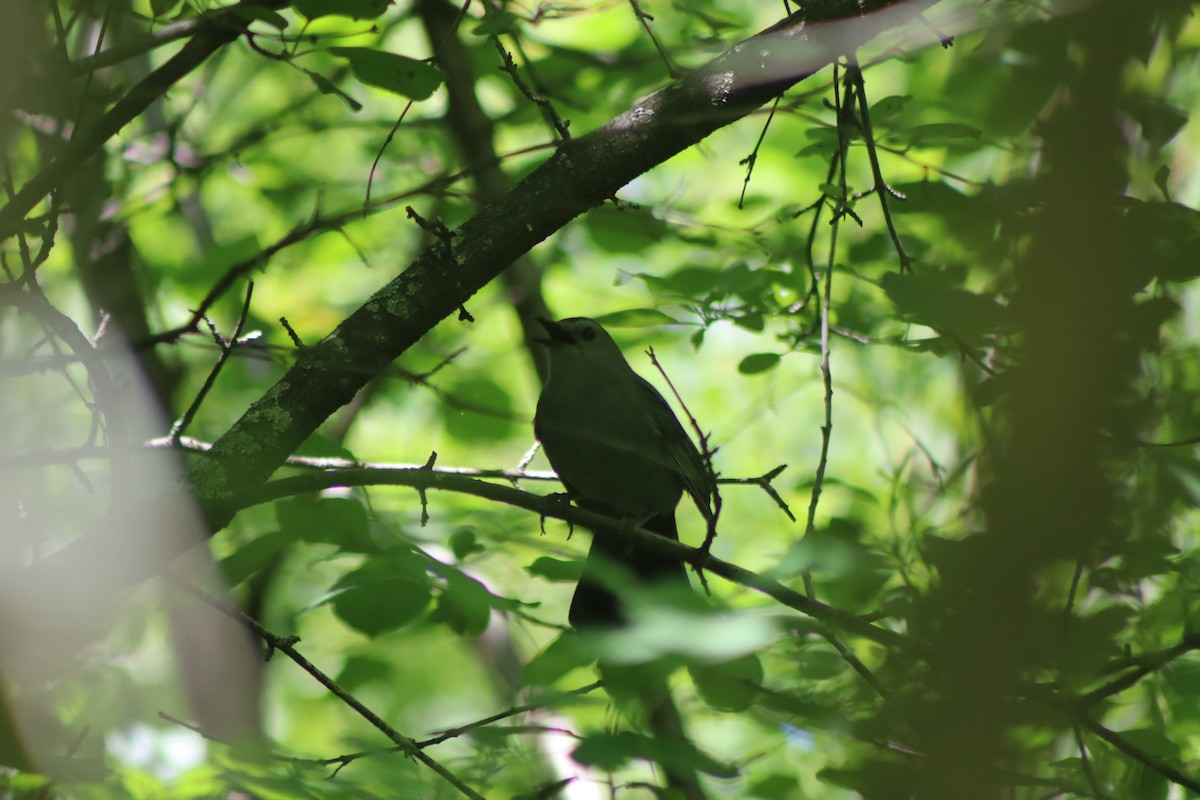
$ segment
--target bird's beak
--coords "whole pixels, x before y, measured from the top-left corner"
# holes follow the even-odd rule
[[[549,338],[536,340],[548,347],[560,346],[567,344],[573,344],[573,340],[570,334],[564,327],[553,321],[542,317],[536,317],[537,320],[547,332]]]

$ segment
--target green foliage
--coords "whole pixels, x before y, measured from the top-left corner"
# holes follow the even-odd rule
[[[6,205],[0,211],[0,563],[0,790],[16,797],[570,797],[583,786],[622,798],[652,797],[668,772],[697,773],[712,798],[1177,798],[1194,791],[1200,768],[1200,457],[1200,352],[1195,321],[1200,254],[1195,8],[1190,3],[931,7],[927,24],[893,25],[849,60],[819,69],[772,104],[669,159],[646,153],[649,120],[681,96],[660,97],[604,131],[602,142],[648,170],[612,198],[587,195],[589,133],[778,20],[778,8],[709,0],[623,5],[399,5],[383,0],[212,3],[142,0],[131,5],[20,4],[0,12],[0,128]],[[684,592],[610,576],[632,607],[620,632],[566,631],[567,608],[591,535],[528,497],[562,490],[532,448],[538,353],[517,315],[593,316],[613,332],[633,367],[682,408],[644,353],[649,347],[710,442],[724,500],[709,564]],[[499,228],[482,244],[457,228],[488,207],[510,214],[591,207],[531,251]],[[286,442],[292,457],[265,485],[232,478],[330,394],[342,408]],[[381,343],[446,297],[457,309],[394,360]],[[474,296],[459,265],[475,250],[523,259]],[[383,286],[426,254],[450,254],[447,270],[408,294]],[[53,584],[43,604],[24,574],[83,551],[85,568]],[[669,686],[685,732],[662,734],[646,697]],[[571,162],[577,182],[534,190],[520,181],[548,162]],[[677,513],[682,542],[700,546],[705,522],[686,503]],[[249,408],[270,412],[256,436],[226,436]],[[158,459],[169,447],[170,420],[179,420],[187,466]],[[722,104],[719,97],[660,122],[683,129]],[[372,335],[352,340],[333,332],[349,317],[373,321]],[[249,644],[233,605],[276,638]],[[135,115],[91,138],[102,119],[144,101]],[[203,507],[176,493],[186,473]],[[813,23],[804,34],[820,45],[831,30]]]

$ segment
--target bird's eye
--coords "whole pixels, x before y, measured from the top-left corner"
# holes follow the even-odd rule
[[[595,329],[589,328],[584,328],[581,332],[581,337],[587,341],[591,341],[595,339],[597,335]]]

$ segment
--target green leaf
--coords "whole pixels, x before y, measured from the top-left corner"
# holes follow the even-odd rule
[[[669,324],[679,324],[679,321],[656,309],[646,308],[640,308],[614,312],[595,317],[595,320],[607,328],[616,327],[638,328]]]
[[[712,290],[718,283],[722,274],[722,270],[704,266],[685,266],[674,271],[665,276],[659,276],[647,273],[640,273],[636,275],[653,288],[663,287],[662,289],[687,297],[702,295]]]
[[[666,238],[670,232],[668,225],[647,210],[639,207],[618,207],[606,204],[593,209],[583,217],[584,226],[597,246],[606,251],[615,253],[640,254]]]
[[[241,545],[232,553],[221,560],[219,564],[224,579],[231,586],[236,586],[280,557],[294,541],[293,537],[277,530],[261,534]]]
[[[229,8],[229,12],[238,17],[249,22],[262,21],[280,30],[285,30],[289,23],[287,19],[272,9],[264,6],[239,4]]]
[[[328,52],[349,61],[352,72],[362,83],[417,100],[427,100],[444,82],[445,77],[441,70],[427,63],[396,54],[370,48],[348,47],[332,47]]]
[[[833,200],[840,202],[845,198],[845,193],[843,189],[840,185],[829,183],[821,183],[817,186],[825,196]]]
[[[747,796],[763,800],[791,800],[791,798],[801,797],[799,781],[794,774],[776,772],[759,777],[750,783]]]
[[[712,665],[690,664],[688,670],[701,697],[714,709],[730,712],[741,712],[749,708],[759,696],[764,674],[763,666],[757,655],[750,654],[728,662]]]
[[[1005,328],[1007,321],[1007,310],[989,297],[972,293],[955,286],[935,275],[908,275],[892,272],[882,276],[881,286],[903,317],[913,322],[926,325],[940,331],[951,331],[967,342],[978,342],[984,335],[998,332]]]
[[[1172,140],[1189,120],[1189,113],[1167,102],[1161,98],[1139,92],[1126,99],[1127,109],[1133,119],[1139,123],[1143,139],[1156,148],[1162,148]]]
[[[799,655],[794,664],[795,672],[804,679],[813,681],[837,678],[844,674],[850,667],[840,653],[830,645],[819,641],[815,641],[807,644],[800,649]]]
[[[585,646],[578,635],[573,632],[567,632],[555,639],[544,649],[528,661],[522,669],[520,684],[522,687],[535,686],[549,686],[571,670],[585,666],[593,661],[594,657],[589,648]]]
[[[432,597],[432,582],[426,570],[426,560],[413,551],[398,551],[383,557],[373,557],[359,568],[345,575],[335,583],[325,601],[331,603],[335,614],[349,626],[370,637],[396,630],[419,618],[424,612]]]
[[[591,638],[598,653],[613,664],[637,664],[671,656],[688,658],[701,662],[724,662],[752,653],[770,644],[777,635],[776,622],[765,616],[742,613],[687,610],[664,603],[696,602],[694,592],[676,595],[672,587],[649,588],[631,585],[622,590],[631,601],[631,623],[618,632],[599,634]]]
[[[333,544],[343,551],[366,552],[376,552],[378,548],[371,538],[366,508],[356,499],[345,497],[330,497],[314,498],[305,496],[285,499],[275,502],[275,511],[280,530],[288,537],[309,542]]]
[[[514,417],[512,400],[504,387],[489,375],[478,373],[445,386],[445,392],[451,402],[444,402],[438,406],[448,435],[467,442],[492,442],[501,441],[512,435],[517,424]]]
[[[892,95],[879,100],[870,107],[870,115],[872,124],[878,124],[899,113],[907,106],[912,97],[907,95]]]
[[[931,123],[905,129],[901,134],[915,145],[920,146],[936,146],[969,143],[976,144],[982,137],[982,130],[960,123]]]
[[[1145,271],[1136,282],[1139,289],[1152,274],[1165,280],[1177,282],[1187,281],[1200,276],[1200,212],[1181,204],[1170,202],[1151,202],[1122,197],[1121,202],[1125,210],[1124,226],[1132,248],[1136,251]]]
[[[555,582],[577,582],[582,574],[583,562],[579,560],[563,560],[545,556],[537,558],[532,564],[525,567],[526,571],[531,575]]]
[[[473,637],[481,635],[487,629],[492,609],[492,595],[479,581],[455,570],[445,572],[446,583],[439,595],[437,605],[430,617],[431,621],[442,623],[459,635]]]
[[[387,659],[369,655],[354,655],[347,659],[337,676],[336,681],[340,686],[348,691],[355,691],[366,684],[385,681],[393,677],[395,665]]]
[[[463,527],[455,531],[451,536],[449,542],[456,559],[461,561],[476,553],[484,552],[485,548],[478,542],[478,538],[474,529],[467,527]]]
[[[700,751],[688,741],[676,738],[652,737],[626,731],[612,733],[608,732],[594,733],[585,736],[571,755],[579,763],[610,772],[616,770],[632,759],[645,759],[661,765],[665,770],[697,771],[723,778],[732,778],[738,775],[737,769],[730,765],[720,763]]]
[[[347,105],[351,111],[357,112],[362,110],[363,106],[351,96],[339,88],[329,79],[324,76],[306,69],[304,69],[305,74],[311,79],[318,90],[323,94],[336,96],[341,98]]]
[[[150,0],[150,8],[152,17],[157,18],[162,17],[174,8],[181,0]]]
[[[498,10],[500,11],[489,11],[485,18],[471,30],[472,34],[479,36],[491,36],[514,33],[519,30],[520,17],[509,11]]]
[[[393,4],[393,0],[292,0],[292,4],[302,15],[311,20],[330,15],[342,16],[357,19],[368,19],[380,17]]]
[[[749,355],[742,359],[737,368],[740,373],[747,375],[757,374],[768,371],[776,367],[781,359],[781,355],[774,353],[758,353]]]

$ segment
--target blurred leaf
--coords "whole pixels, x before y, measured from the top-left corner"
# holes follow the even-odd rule
[[[344,16],[354,19],[370,19],[382,16],[393,3],[393,0],[292,0],[292,4],[302,15],[311,20],[330,15]]]
[[[439,410],[448,434],[459,440],[470,442],[490,442],[503,440],[511,435],[517,424],[513,418],[512,400],[505,388],[495,377],[484,372],[479,372],[459,378],[445,387],[445,392],[454,402],[439,404]]]
[[[894,116],[904,110],[912,100],[911,96],[892,95],[885,97],[871,105],[869,113],[873,125],[886,122],[890,117]]]
[[[491,36],[516,33],[519,29],[521,20],[516,14],[503,10],[489,10],[485,18],[471,30],[472,34],[479,36]]]
[[[455,556],[456,560],[461,561],[475,554],[485,552],[485,548],[480,544],[474,529],[467,527],[463,527],[455,531],[450,538],[451,549]]]
[[[643,663],[669,656],[679,656],[703,662],[722,662],[748,655],[767,645],[775,636],[776,624],[771,618],[743,613],[704,613],[674,608],[653,601],[655,597],[669,598],[670,586],[657,591],[631,586],[624,589],[632,609],[630,625],[618,632],[601,634],[595,637],[596,646],[605,660],[614,664],[630,664]]]
[[[891,271],[881,278],[881,285],[902,316],[911,321],[926,325],[940,331],[949,331],[969,342],[979,342],[984,336],[1004,330],[1007,322],[1005,309],[990,298],[972,293],[952,285],[933,275],[905,275]]]
[[[700,695],[711,708],[726,712],[741,712],[753,705],[759,695],[764,673],[761,661],[754,653],[728,662],[712,665],[691,664],[687,667]]]
[[[349,61],[353,73],[363,83],[416,100],[427,100],[442,84],[445,78],[441,70],[427,63],[392,53],[370,48],[348,47],[331,47],[328,52]]]
[[[571,631],[559,636],[527,662],[522,669],[520,685],[524,687],[535,686],[550,686],[559,678],[574,669],[585,666],[595,660],[589,649],[580,640],[579,636]]]
[[[827,680],[842,676],[851,668],[844,657],[830,645],[822,641],[810,641],[800,648],[796,663],[796,672],[806,680]]]
[[[222,559],[219,564],[224,580],[232,587],[238,585],[281,557],[295,540],[291,535],[286,535],[283,531],[275,530],[260,534],[239,545],[234,552]]]
[[[281,532],[289,538],[314,543],[326,543],[338,546],[341,550],[357,552],[374,552],[378,549],[371,537],[366,509],[358,500],[345,497],[322,497],[300,496],[277,501],[274,505],[277,521]]]
[[[590,210],[583,218],[584,226],[597,246],[603,250],[615,253],[641,253],[669,234],[669,227],[647,210],[639,207],[614,207],[609,203]]]
[[[348,625],[370,638],[402,628],[422,616],[432,597],[432,583],[426,571],[426,560],[411,551],[397,551],[369,559],[359,568],[345,575],[335,583],[324,602],[330,602],[336,615]]]
[[[1145,141],[1155,148],[1162,148],[1178,135],[1179,131],[1188,123],[1190,117],[1187,112],[1165,101],[1160,97],[1151,96],[1142,92],[1135,92],[1125,100],[1126,108],[1131,117],[1141,126],[1142,136]]]
[[[754,779],[750,784],[748,794],[751,797],[763,800],[789,800],[801,796],[799,781],[794,774],[775,772]]]
[[[685,771],[697,771],[723,778],[737,777],[738,771],[734,767],[715,761],[684,740],[655,738],[629,732],[586,734],[571,756],[579,763],[606,771],[615,771],[631,759],[644,759],[660,764],[666,769]]]
[[[650,327],[667,324],[679,324],[679,321],[656,309],[643,308],[612,312],[595,317],[596,321],[608,328],[635,328]]]
[[[369,683],[385,681],[395,676],[392,663],[385,659],[379,657],[367,655],[354,655],[347,659],[336,678],[338,685],[350,692],[355,692]]]
[[[179,4],[180,0],[150,0],[151,17],[157,18],[162,17],[172,10],[175,6]]]
[[[269,7],[242,3],[229,7],[229,12],[242,19],[250,22],[261,21],[283,31],[289,24],[287,19]]]
[[[338,87],[330,80],[324,76],[304,68],[304,73],[310,78],[318,90],[323,94],[336,96],[340,98],[344,101],[351,111],[357,112],[362,110],[363,105]]]
[[[910,797],[918,792],[916,768],[912,765],[901,764],[881,758],[860,765],[855,769],[825,768],[818,773],[819,779],[850,790],[865,798]]]
[[[758,353],[749,355],[742,359],[737,368],[740,373],[747,375],[756,374],[768,371],[776,367],[780,361],[780,355],[775,353]]]
[[[900,132],[899,136],[906,139],[914,146],[934,147],[948,145],[959,145],[976,144],[982,137],[982,131],[977,128],[959,123],[932,123],[907,128]]]
[[[1130,241],[1130,246],[1137,254],[1137,264],[1142,268],[1141,279],[1135,283],[1140,287],[1152,276],[1156,275],[1167,281],[1188,281],[1200,276],[1200,212],[1177,203],[1169,202],[1150,202],[1129,198],[1122,198],[1126,234]]]
[[[556,582],[577,582],[582,574],[583,564],[582,560],[563,560],[545,556],[538,558],[531,564],[525,567],[526,571],[533,576]]]
[[[444,624],[460,636],[476,637],[482,634],[486,629],[490,621],[492,606],[492,595],[479,581],[455,570],[445,572],[445,585],[438,596],[437,606],[430,617],[431,621]]]

